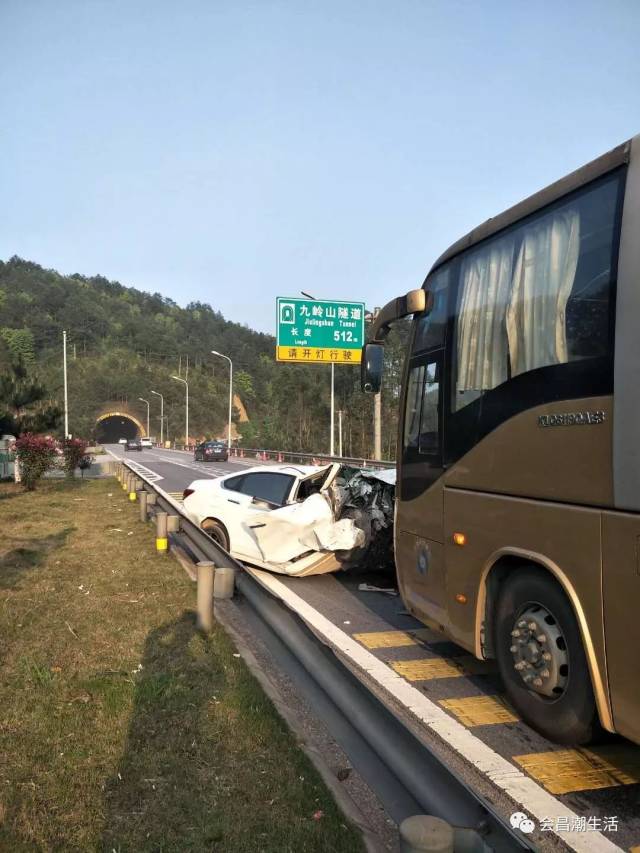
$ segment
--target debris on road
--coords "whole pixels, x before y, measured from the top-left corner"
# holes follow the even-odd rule
[[[382,588],[372,585],[365,583],[361,583],[357,586],[359,591],[370,592],[374,592],[381,593],[393,596],[398,596],[398,590],[393,588]]]

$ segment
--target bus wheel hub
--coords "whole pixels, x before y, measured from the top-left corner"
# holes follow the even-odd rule
[[[510,648],[514,662],[514,668],[519,674],[527,688],[542,695],[557,699],[564,691],[568,677],[568,659],[566,643],[556,620],[545,608],[537,604],[530,604],[518,615],[511,633],[512,644]]]

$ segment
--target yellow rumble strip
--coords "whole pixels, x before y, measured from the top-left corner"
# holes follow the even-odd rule
[[[425,658],[414,660],[389,662],[392,668],[409,681],[429,680],[433,679],[487,674],[493,670],[492,665],[476,659],[468,654],[454,658]]]
[[[526,772],[553,794],[563,794],[575,791],[597,789],[632,784],[640,782],[640,749],[628,744],[614,744],[616,745],[579,750],[564,750],[515,756],[513,760],[519,764]]]
[[[388,648],[417,645],[416,641],[406,633],[402,631],[384,631],[382,632],[377,632],[359,633],[353,634],[353,638],[369,649]]]
[[[519,718],[510,710],[499,696],[473,696],[459,699],[440,700],[439,704],[454,715],[462,724],[468,727],[483,725],[518,722]]]

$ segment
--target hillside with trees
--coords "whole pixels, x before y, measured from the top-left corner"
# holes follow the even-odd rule
[[[61,405],[63,395],[62,330],[67,329],[70,432],[89,438],[94,433],[96,417],[108,402],[125,402],[144,423],[147,409],[137,398],[149,398],[150,388],[164,394],[169,438],[182,441],[184,433],[184,386],[170,378],[173,373],[189,380],[191,434],[196,437],[225,435],[228,400],[228,363],[209,355],[212,348],[228,355],[234,362],[234,388],[246,409],[249,421],[237,424],[243,446],[328,452],[329,438],[330,374],[328,366],[276,364],[274,337],[227,320],[213,306],[195,301],[184,308],[158,293],[149,294],[99,276],[63,275],[29,261],[14,257],[0,264],[0,368],[6,373],[12,364],[24,365],[30,380],[46,388],[49,405]],[[359,369],[353,365],[336,368],[336,409],[344,410],[343,445],[345,455],[371,455],[373,443],[373,400],[359,391]],[[383,391],[383,456],[395,457],[398,388],[403,349],[397,336],[390,348]],[[159,399],[151,397],[151,434],[159,434]]]

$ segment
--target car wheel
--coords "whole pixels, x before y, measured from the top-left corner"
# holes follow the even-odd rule
[[[202,522],[201,526],[204,531],[227,552],[230,550],[230,543],[228,534],[224,526],[219,522],[213,519],[207,519]]]
[[[533,567],[515,571],[504,583],[497,603],[495,627],[496,658],[509,700],[527,723],[553,741],[565,744],[587,744],[601,731],[587,662],[578,625],[569,601],[560,586],[542,571]]]

